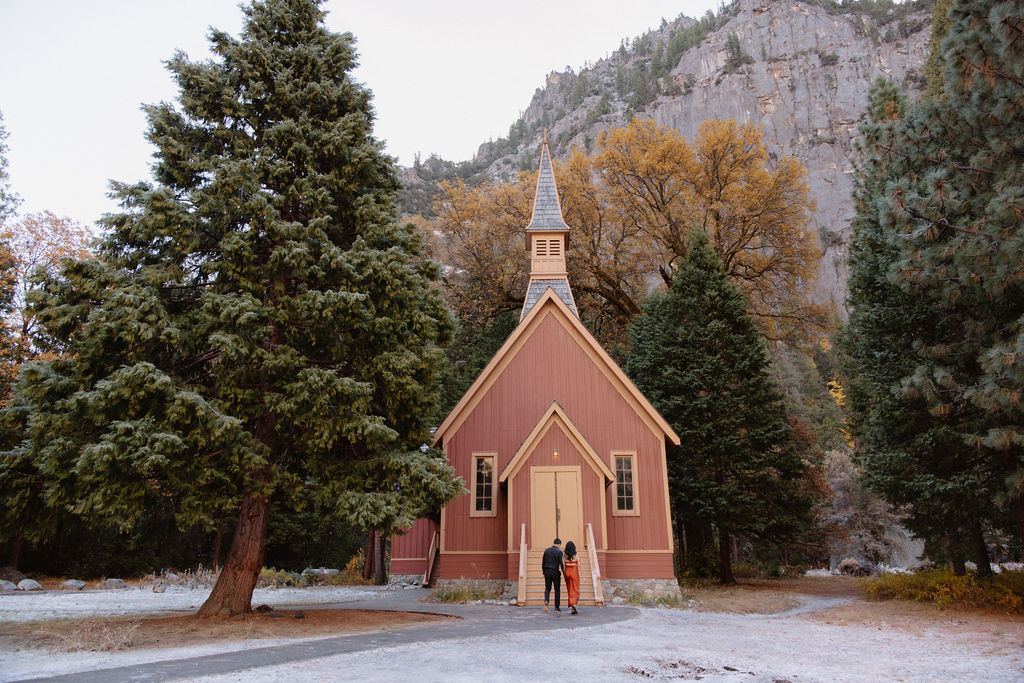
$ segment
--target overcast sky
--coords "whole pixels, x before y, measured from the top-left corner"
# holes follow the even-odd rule
[[[193,59],[207,58],[208,28],[213,26],[237,36],[242,22],[237,0],[0,0],[0,106],[8,136],[11,185],[24,199],[21,214],[47,209],[87,224],[118,207],[106,197],[109,179],[133,182],[148,178],[152,149],[143,136],[145,122],[139,104],[177,99],[177,91],[162,63],[181,48]],[[712,0],[518,0],[514,2],[479,0],[326,0],[327,24],[334,31],[350,31],[356,36],[360,62],[355,76],[373,90],[377,119],[375,134],[402,164],[411,164],[416,152],[461,161],[472,157],[481,142],[504,135],[550,71],[583,65],[609,55],[620,43],[681,14],[697,17],[721,4]]]

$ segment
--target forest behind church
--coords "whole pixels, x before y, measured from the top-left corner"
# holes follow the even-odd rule
[[[153,180],[116,185],[125,212],[107,219],[102,243],[88,247],[77,230],[51,215],[18,216],[16,186],[2,178],[5,297],[2,536],[14,564],[35,571],[104,575],[223,564],[240,533],[238,509],[260,520],[264,565],[288,568],[346,564],[361,547],[383,572],[382,538],[460,492],[441,454],[418,449],[516,325],[529,270],[521,236],[530,216],[535,170],[488,176],[471,165],[424,164],[439,169],[429,184],[406,183],[373,138],[369,93],[341,78],[355,59],[351,39],[323,30],[315,3],[293,13],[283,1],[254,2],[241,38],[211,34],[220,62],[200,65],[180,56],[168,62],[182,92],[180,104],[147,107],[158,162]],[[1019,3],[936,2],[929,60],[920,84],[876,82],[858,124],[846,308],[813,295],[831,232],[817,229],[814,179],[797,155],[781,154],[759,125],[708,117],[690,138],[645,116],[630,116],[556,158],[555,173],[570,234],[569,277],[584,322],[645,392],[668,369],[687,376],[653,403],[689,440],[669,454],[680,577],[775,574],[852,558],[860,569],[890,563],[913,535],[930,561],[985,576],[993,561],[1019,560],[1024,546],[1024,315],[1021,90],[1024,80],[1024,20]],[[581,84],[577,99],[642,114],[671,59],[680,59],[739,10],[731,6],[647,46],[652,70],[599,97]],[[263,91],[275,78],[255,56],[265,50],[318,85]],[[899,15],[904,5],[824,2],[834,11]],[[739,75],[756,59],[728,40],[726,70]],[[733,400],[695,415],[672,405],[700,403],[711,393]],[[686,338],[691,343],[653,366],[640,358]],[[709,341],[701,331],[720,323],[731,333]],[[716,448],[732,459],[732,469],[712,465]],[[653,351],[654,330],[674,331]],[[507,141],[540,133],[514,127]],[[705,430],[725,417],[741,421]]]

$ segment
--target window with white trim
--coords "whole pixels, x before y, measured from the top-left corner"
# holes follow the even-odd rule
[[[634,453],[613,453],[615,481],[614,492],[614,514],[623,515],[639,515],[637,506],[635,469],[636,457]]]
[[[472,464],[473,468],[472,475],[470,510],[470,517],[489,517],[496,516],[496,507],[494,483],[495,479],[495,468],[496,454],[488,453],[484,454],[474,454]]]

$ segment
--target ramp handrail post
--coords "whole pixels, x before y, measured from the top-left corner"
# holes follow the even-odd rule
[[[526,528],[525,522],[521,526],[520,554],[519,567],[519,578],[517,596],[517,604],[521,606],[525,605],[526,599],[526,579],[527,557]]]
[[[437,545],[439,538],[439,532],[435,531],[432,536],[430,545],[428,550],[426,568],[424,576],[421,585],[426,587],[429,583],[430,575],[432,571],[434,561],[437,550]]]
[[[586,523],[587,539],[587,545],[590,562],[592,579],[594,586],[595,601],[599,606],[604,604],[600,569],[598,563],[597,552],[591,523]]]

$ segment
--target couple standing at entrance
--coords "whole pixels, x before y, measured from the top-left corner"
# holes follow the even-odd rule
[[[579,596],[579,575],[577,551],[573,541],[567,542],[564,554],[561,548],[561,539],[555,538],[552,546],[545,550],[542,560],[542,567],[545,580],[544,611],[548,612],[549,596],[553,585],[555,594],[555,611],[560,612],[560,601],[561,575],[564,573],[568,598],[568,605],[571,610],[571,614],[578,614],[576,606]]]

